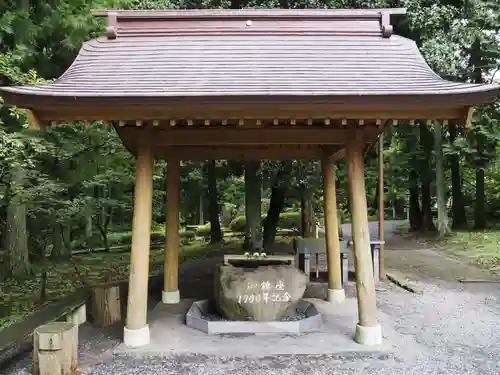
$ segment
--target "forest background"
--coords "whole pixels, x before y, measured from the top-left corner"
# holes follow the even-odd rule
[[[25,111],[0,105],[0,289],[0,329],[39,306],[94,278],[109,280],[124,278],[128,271],[135,165],[134,157],[125,149],[114,129],[97,122],[88,127],[81,124],[54,126],[37,133],[28,129]],[[83,42],[103,33],[102,20],[91,17],[91,9],[174,9],[263,7],[268,8],[367,8],[406,7],[409,13],[393,20],[396,33],[415,41],[431,67],[446,80],[489,84],[500,77],[500,5],[497,1],[467,0],[348,1],[288,0],[217,1],[203,0],[71,0],[5,0],[0,3],[0,86],[54,81],[70,66]],[[449,239],[451,231],[468,238],[461,246],[467,251],[473,237],[481,232],[482,250],[492,241],[496,244],[477,255],[477,260],[492,267],[500,263],[500,236],[492,235],[500,218],[500,114],[498,102],[475,110],[472,127],[466,129],[454,123],[410,126],[403,123],[386,130],[384,136],[385,218],[390,219],[408,219],[411,231],[424,234],[436,232]],[[277,235],[311,235],[314,227],[323,225],[321,163],[296,161],[244,163],[208,159],[205,163],[183,161],[181,171],[181,239],[184,257],[202,256],[228,246],[241,235],[247,243],[255,236],[262,237],[265,245],[275,243]],[[165,161],[155,163],[152,246],[164,243]],[[378,200],[377,148],[374,144],[365,154],[367,196],[370,220],[377,220]],[[341,162],[336,169],[339,212],[343,223],[349,222],[346,166]],[[260,217],[258,228],[249,228],[245,219],[245,202],[252,207],[248,212]],[[161,272],[162,251],[152,254],[152,272]],[[441,174],[445,183],[435,183]]]

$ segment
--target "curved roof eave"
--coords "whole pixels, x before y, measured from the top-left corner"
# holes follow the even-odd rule
[[[400,12],[400,10],[376,10],[353,12],[334,10],[316,10],[312,13],[259,11],[254,25],[229,11],[208,11],[184,12],[180,20],[174,21],[176,13],[111,11],[107,13],[112,33],[84,43],[75,61],[56,82],[44,85],[9,87],[0,87],[7,104],[30,107],[96,104],[120,101],[142,105],[163,104],[167,101],[232,101],[244,98],[251,100],[321,100],[340,104],[364,104],[391,101],[390,105],[402,103],[456,106],[471,106],[495,101],[500,89],[499,85],[480,85],[447,81],[438,76],[428,65],[413,41],[384,31],[388,21],[384,17],[385,12]],[[289,15],[303,19],[298,26]],[[203,23],[206,32],[193,31],[193,27],[200,28]],[[196,20],[203,15],[204,21]]]

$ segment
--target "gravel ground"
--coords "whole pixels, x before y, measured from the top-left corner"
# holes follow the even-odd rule
[[[106,375],[110,374],[131,375],[177,374],[182,375],[248,375],[253,374],[280,375],[294,374],[313,375],[361,374],[366,375],[466,375],[473,374],[496,375],[500,374],[500,290],[500,284],[462,284],[427,278],[425,282],[419,281],[419,287],[424,291],[423,295],[416,295],[405,291],[391,284],[381,285],[378,294],[379,307],[392,322],[393,329],[384,331],[385,338],[395,347],[395,356],[387,358],[379,358],[328,356],[279,356],[256,359],[250,358],[209,357],[200,355],[174,356],[163,358],[136,359],[128,357],[113,357],[112,349],[118,342],[120,329],[114,328],[99,331],[89,326],[82,327],[81,336],[83,369],[82,375]],[[25,357],[8,368],[0,370],[0,375],[29,375],[29,358]],[[442,268],[447,269],[453,265],[443,258]],[[381,321],[382,326],[389,326],[388,322]]]
[[[82,327],[83,347],[88,354],[83,359],[86,366],[81,373],[86,375],[133,374],[154,375],[158,374],[201,375],[242,375],[262,373],[268,375],[302,374],[333,375],[339,374],[392,375],[405,374],[432,375],[436,374],[459,375],[477,374],[500,375],[500,290],[496,284],[484,284],[464,287],[458,284],[435,285],[421,283],[425,291],[423,295],[415,295],[388,284],[379,294],[379,306],[393,321],[397,333],[387,332],[387,339],[394,345],[396,352],[393,358],[343,358],[339,356],[295,356],[271,357],[260,359],[244,358],[210,357],[198,355],[161,358],[137,359],[112,356],[111,349],[118,342],[117,331],[112,329],[98,333],[94,328]],[[9,369],[5,369],[1,374],[24,375],[29,374],[29,360],[25,358]]]

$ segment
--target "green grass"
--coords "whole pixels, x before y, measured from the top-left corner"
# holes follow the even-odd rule
[[[38,264],[33,265],[34,277],[29,279],[23,280],[10,279],[0,284],[0,331],[5,328],[24,319],[24,318],[48,303],[55,301],[73,292],[78,288],[82,287],[81,279],[88,285],[127,281],[130,267],[130,252],[99,252],[74,255],[72,261],[49,262],[47,268],[47,278],[46,301],[40,301],[40,289],[43,267]],[[218,254],[243,252],[240,240],[228,240],[224,246],[216,245],[206,245],[198,241],[182,245],[179,256],[180,263],[190,260],[207,258]],[[164,250],[160,247],[150,249],[150,276],[160,274],[163,270]],[[81,280],[75,270],[75,265],[80,275]]]
[[[485,268],[495,271],[500,271],[500,229],[492,229],[483,231],[458,231],[453,233],[442,240],[443,250],[451,254],[465,258]]]
[[[495,228],[484,230],[464,230],[454,231],[443,238],[438,237],[436,233],[428,234],[423,234],[416,232],[410,232],[407,227],[400,228],[400,234],[408,239],[416,242],[422,245],[426,248],[436,248],[444,252],[449,255],[455,256],[468,261],[481,267],[496,272],[500,271],[500,228]]]

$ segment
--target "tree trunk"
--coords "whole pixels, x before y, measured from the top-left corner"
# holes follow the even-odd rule
[[[270,246],[274,245],[277,229],[279,218],[285,202],[285,188],[281,186],[273,186],[271,190],[271,195],[269,207],[266,217],[264,221],[263,236],[263,244],[264,250]]]
[[[222,242],[222,235],[220,221],[220,213],[218,201],[217,179],[216,172],[216,164],[215,160],[211,160],[207,162],[207,176],[208,196],[210,223],[210,236],[211,240],[209,241],[213,244]]]
[[[245,242],[244,244],[245,248],[252,248],[258,245],[262,236],[261,233],[262,229],[261,216],[261,182],[259,173],[260,167],[260,162],[247,162],[245,165],[245,203],[246,219]]]
[[[443,236],[451,232],[448,224],[448,214],[446,204],[446,190],[444,168],[444,157],[442,149],[442,130],[440,122],[436,120],[434,130],[435,149],[436,159],[436,190],[437,200],[438,222],[438,231],[440,236]]]
[[[22,189],[24,183],[25,177],[24,171],[19,166],[12,170],[11,180],[7,193],[8,200],[5,237],[5,245],[7,265],[4,276],[9,277],[21,278],[30,276],[31,270],[29,259],[27,228],[26,206],[22,201],[18,194]]]
[[[305,188],[301,190],[301,235],[303,238],[314,237],[316,224],[314,218],[314,210],[312,201],[313,197],[312,190]]]
[[[425,233],[425,232],[429,232],[436,231],[436,228],[433,222],[431,202],[431,196],[430,181],[422,182],[421,188],[422,200],[422,222],[421,231]]]
[[[474,229],[485,229],[486,227],[485,199],[485,177],[483,168],[477,165],[476,170],[476,182],[475,180],[476,186],[475,198],[474,225]]]
[[[71,255],[71,249],[67,245],[67,241],[65,241],[65,235],[67,234],[67,230],[64,224],[54,221],[53,226],[53,247],[50,258],[53,259],[68,259]]]
[[[110,251],[109,247],[108,234],[108,230],[106,225],[97,225],[97,227],[101,236],[103,246],[105,250],[105,252],[109,252]]]
[[[485,137],[481,132],[476,132],[477,151],[476,172],[476,189],[475,198],[474,221],[474,229],[486,229],[485,191],[485,183],[484,168],[487,163],[484,153],[486,141]],[[471,46],[470,53],[470,62],[473,69],[473,73],[472,78],[475,83],[479,84],[483,83],[482,70],[484,68],[482,43],[480,39],[476,38]]]
[[[485,194],[485,183],[484,166],[483,155],[485,140],[483,134],[476,134],[477,142],[477,150],[479,157],[476,163],[475,184],[476,184],[475,195],[474,222],[474,229],[486,229]]]
[[[200,225],[204,225],[204,197],[203,190],[201,190],[199,195],[199,199],[198,216],[198,224]]]
[[[408,209],[407,214],[411,231],[419,231],[422,226],[422,213],[420,207],[419,196],[418,175],[417,171],[418,167],[416,152],[417,152],[417,142],[418,140],[416,132],[416,128],[412,127],[410,132],[407,136],[405,144],[406,152],[410,155],[409,166],[410,169],[408,177],[409,195]]]
[[[427,125],[422,123],[420,126],[420,142],[423,155],[423,159],[420,164],[421,190],[421,197],[422,221],[421,232],[436,231],[433,221],[432,212],[431,180],[432,182],[429,166],[431,166],[431,156],[433,145],[432,135]]]
[[[411,170],[409,174],[409,216],[410,226],[411,230],[415,231],[419,231],[422,226],[422,213],[420,209],[417,174],[414,170]]]
[[[455,229],[467,228],[467,221],[462,190],[459,155],[455,154],[450,157],[451,170],[452,188],[452,228]],[[457,136],[457,125],[453,122],[449,124],[448,128],[450,136],[450,143],[453,144]]]
[[[93,228],[92,215],[92,211],[90,207],[88,207],[86,211],[85,218],[85,236],[87,240],[87,242],[90,240],[93,234]]]

